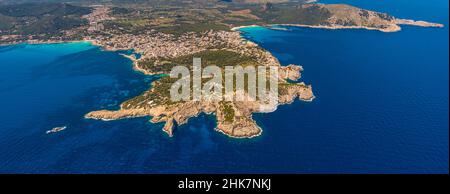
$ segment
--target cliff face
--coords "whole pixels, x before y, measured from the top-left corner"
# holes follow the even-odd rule
[[[287,80],[296,81],[301,78],[302,67],[297,65],[281,66],[277,59],[257,45],[242,38],[238,32],[234,32],[219,30],[210,30],[202,32],[185,32],[177,35],[158,31],[150,34],[132,33],[119,33],[118,35],[97,37],[95,43],[110,50],[133,49],[143,56],[138,60],[131,58],[134,62],[134,69],[147,74],[168,74],[175,65],[184,66],[191,70],[192,58],[201,58],[204,65],[215,65],[222,69],[226,66],[234,65],[249,66],[277,66],[279,69],[277,103],[272,104],[260,101],[190,101],[174,102],[170,100],[169,90],[175,81],[170,78],[164,77],[153,83],[151,89],[138,96],[123,102],[119,110],[99,110],[88,113],[84,116],[91,119],[112,120],[125,118],[151,116],[151,122],[165,122],[163,129],[169,136],[174,136],[174,128],[187,122],[189,118],[194,117],[201,113],[215,114],[217,121],[216,130],[231,137],[242,138],[249,138],[261,134],[262,130],[252,118],[252,113],[275,111],[279,105],[292,103],[296,99],[311,101],[314,97],[311,85],[303,83],[292,83]],[[278,5],[266,4],[262,10],[260,5],[233,12],[247,15],[254,14],[249,21],[264,25],[279,24],[333,29],[350,28],[360,28],[376,30],[387,32],[394,32],[401,29],[399,25],[415,25],[429,27],[442,27],[442,25],[421,21],[398,19],[387,14],[370,11],[343,4],[303,4],[292,6],[278,7]]]
[[[395,27],[394,17],[384,13],[380,13],[366,10],[347,5],[341,4],[332,4],[328,5],[317,5],[323,7],[328,10],[332,13],[332,17],[327,20],[330,25],[344,26],[363,26],[376,28],[383,29],[387,29],[389,28],[394,29]]]
[[[398,25],[412,25],[426,27],[443,27],[443,25],[439,24],[422,21],[416,21],[412,20],[400,19],[394,17],[386,13],[375,12],[367,10],[344,4],[308,4],[303,6],[303,8],[307,8],[316,7],[316,9],[325,9],[330,13],[330,17],[326,21],[322,22],[322,25],[327,26],[331,28],[360,28],[373,29],[385,32],[393,32],[401,30],[401,27]]]
[[[312,27],[319,28],[337,29],[348,28],[360,28],[383,31],[384,32],[395,32],[401,30],[400,25],[413,25],[427,27],[442,27],[442,25],[421,21],[406,20],[396,18],[386,13],[371,11],[344,4],[305,4],[294,6],[286,6],[275,4],[272,9],[268,10],[253,9],[251,13],[263,19],[265,24],[270,25],[277,24]]]
[[[154,123],[165,122],[163,129],[169,136],[174,136],[173,131],[175,126],[187,123],[189,118],[194,117],[203,112],[209,114],[216,114],[217,124],[216,130],[225,134],[231,137],[240,138],[248,138],[260,135],[262,130],[252,118],[252,114],[256,112],[265,112],[266,109],[273,110],[279,105],[290,103],[297,99],[307,101],[311,101],[314,97],[311,86],[307,86],[303,84],[294,84],[287,86],[282,86],[284,92],[279,95],[280,102],[275,105],[269,105],[256,101],[238,101],[228,102],[222,101],[214,102],[196,101],[198,102],[191,101],[169,105],[159,105],[154,107],[138,108],[122,108],[116,111],[106,110],[93,111],[85,115],[86,118],[95,119],[99,119],[107,121],[112,120],[127,118],[149,116],[153,117],[150,121]]]

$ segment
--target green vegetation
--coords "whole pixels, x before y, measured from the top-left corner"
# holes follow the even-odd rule
[[[223,31],[229,31],[230,29],[229,27],[223,24],[217,23],[200,23],[188,24],[184,23],[182,24],[175,24],[175,25],[159,27],[158,31],[165,33],[172,34],[176,36],[182,35],[183,34],[187,32],[193,32],[198,33],[205,32],[210,30]]]
[[[255,24],[285,23],[318,24],[329,18],[329,12],[319,7],[312,6],[304,9],[299,3],[264,4],[230,3],[223,3],[217,2],[210,4],[205,1],[194,1],[190,4],[185,4],[182,2],[178,2],[178,6],[174,6],[167,1],[163,6],[139,7],[135,6],[124,8],[113,8],[112,13],[114,17],[119,18],[119,20],[113,21],[106,27],[109,29],[116,29],[120,27],[127,32],[132,33],[138,33],[144,30],[149,30],[153,29],[157,31],[178,35],[188,32],[204,32],[210,30],[230,30],[231,26]],[[151,21],[144,27],[140,25],[134,25],[129,23],[125,26],[121,26],[121,19],[125,19],[138,22],[143,19]]]
[[[111,13],[114,15],[118,15],[129,14],[133,12],[133,11],[134,10],[125,8],[119,7],[114,7],[111,9]]]
[[[161,104],[167,105],[176,104],[170,100],[170,89],[172,85],[176,80],[166,76],[152,83],[152,89],[147,91],[140,95],[126,101],[122,104],[123,108],[127,109],[130,108],[140,108],[149,107],[152,105],[163,105]]]
[[[91,9],[86,7],[81,7],[63,3],[25,3],[27,4],[9,5],[0,7],[0,12],[1,14],[13,17],[41,17],[45,15],[61,16],[76,15],[80,16],[91,13]]]
[[[252,57],[244,56],[234,52],[226,50],[208,50],[171,59],[160,59],[161,62],[157,63],[153,60],[148,60],[138,63],[139,67],[156,73],[164,73],[168,74],[173,67],[179,65],[185,66],[192,70],[192,61],[194,57],[201,58],[202,60],[202,67],[213,65],[223,68],[226,66],[231,66],[240,65],[244,66],[252,65],[257,66],[256,61]],[[164,77],[159,80],[155,81],[152,89],[135,98],[131,99],[124,103],[126,108],[142,106],[147,106],[146,103],[150,102],[151,99],[154,104],[163,104],[170,105],[175,103],[170,101],[170,89],[173,83],[179,79],[176,78]],[[210,79],[205,77],[202,81],[203,85]],[[247,89],[247,83],[248,79],[245,75],[245,89]],[[223,75],[221,79],[225,79]]]
[[[62,30],[66,30],[78,27],[87,24],[87,21],[81,18],[82,15],[90,14],[91,8],[75,6],[63,3],[25,3],[27,4],[10,5],[0,6],[0,29],[2,29],[2,34],[16,34],[31,35],[46,34],[53,35],[61,33]]]
[[[313,25],[326,24],[328,18],[333,15],[325,8],[316,5],[308,6],[294,6],[282,5],[273,6],[271,9],[265,11],[260,9],[253,9],[251,12],[263,20],[268,24],[298,24]]]
[[[229,122],[232,123],[234,121],[235,111],[232,106],[231,103],[231,102],[222,101],[221,103],[220,101],[220,106],[223,113],[224,114],[225,122]]]
[[[393,21],[393,17],[387,14],[381,13],[375,13],[383,22],[379,25],[370,23],[369,12],[358,8],[346,5],[334,5],[304,4],[300,1],[272,0],[263,0],[259,1],[251,0],[228,1],[206,0],[193,0],[189,1],[175,0],[136,0],[132,1],[122,0],[114,0],[107,3],[112,6],[110,14],[114,19],[102,21],[104,29],[96,34],[119,34],[123,33],[138,34],[156,32],[168,33],[177,36],[187,32],[201,33],[211,30],[229,30],[235,26],[255,24],[257,25],[280,24],[330,25],[330,17],[335,16],[335,24],[348,26],[355,25],[367,25],[371,27],[382,27],[385,22]],[[0,5],[0,35],[33,35],[35,39],[43,39],[51,37],[62,38],[66,30],[76,29],[76,32],[71,32],[71,37],[64,37],[69,39],[78,38],[87,33],[87,21],[80,16],[91,13],[92,8],[72,5],[64,3],[31,3],[21,4]],[[82,0],[75,2],[84,6],[104,3],[107,1],[94,1]],[[58,0],[48,0],[44,2],[58,2]],[[24,0],[18,0],[20,4]],[[86,28],[77,28],[82,26]]]
[[[288,88],[293,86],[297,86],[308,87],[303,83],[279,83],[278,88],[278,94],[281,96],[287,95],[288,93]]]
[[[153,60],[148,60],[142,61],[138,64],[140,68],[148,70],[152,72],[169,73],[172,68],[179,65],[189,67],[187,68],[192,69],[193,58],[202,58],[202,66],[205,67],[210,65],[214,65],[223,68],[226,66],[233,66],[240,65],[245,66],[252,65],[256,66],[257,64],[255,60],[251,57],[238,54],[238,53],[226,50],[207,50],[200,52],[171,59],[160,59],[158,64]]]
[[[13,27],[13,22],[15,21],[14,18],[0,14],[0,30],[8,30]]]
[[[286,95],[288,94],[288,90],[286,89],[292,84],[290,83],[279,83],[278,88],[278,94],[281,96]]]
[[[256,63],[252,57],[240,55],[240,54],[232,51],[224,50],[206,50],[193,54],[175,58],[170,60],[171,62],[176,64],[183,65],[191,67],[193,58],[201,58],[203,67],[211,65],[215,65],[223,69],[225,66],[231,66],[242,65],[250,63],[256,65]]]

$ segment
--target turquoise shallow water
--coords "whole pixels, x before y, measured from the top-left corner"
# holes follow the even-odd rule
[[[253,115],[263,129],[263,135],[252,139],[232,139],[214,131],[215,121],[212,115],[200,115],[179,128],[172,139],[161,131],[162,124],[150,124],[147,118],[131,119],[107,122],[88,120],[81,118],[86,112],[103,108],[114,109],[123,101],[147,89],[155,77],[145,76],[132,70],[130,61],[118,54],[124,52],[106,52],[87,43],[0,46],[0,172],[13,173],[233,173],[448,173],[448,10],[424,6],[420,0],[421,7],[429,11],[425,19],[446,24],[444,29],[406,27],[400,33],[386,33],[362,30],[339,30],[335,31],[303,28],[291,28],[287,31],[271,30],[263,28],[246,28],[243,35],[270,51],[284,64],[294,63],[303,65],[305,69],[302,80],[312,85],[317,98],[312,102],[297,102],[281,107],[274,113]],[[63,125],[69,126],[66,130],[53,134],[45,134],[46,130]],[[398,4],[389,4],[388,8],[394,10]],[[408,18],[410,11],[400,11]],[[418,9],[412,3],[410,9]]]

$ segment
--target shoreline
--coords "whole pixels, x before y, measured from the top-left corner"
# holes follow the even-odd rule
[[[87,39],[82,40],[68,41],[33,41],[31,42],[27,41],[20,43],[16,44],[53,44],[76,43],[86,43],[91,45],[100,47],[103,51],[119,51],[122,49],[117,49],[113,47],[103,46],[99,41]],[[145,75],[154,75],[155,73],[148,72],[148,71],[139,67],[138,63],[141,59],[136,58],[136,56],[132,54],[118,53],[121,56],[126,58],[132,62],[132,66],[133,70],[139,73],[143,73]],[[256,125],[258,132],[245,135],[235,135],[226,132],[215,127],[214,130],[220,132],[230,138],[243,139],[248,139],[260,136],[263,130],[260,126]],[[88,113],[84,115],[84,119],[90,119],[106,121],[110,121],[122,119],[129,119],[138,117],[142,117],[146,116],[145,114],[141,115],[139,114],[135,115],[121,116],[117,118],[108,118],[92,116]],[[163,131],[169,134],[170,137],[172,134],[163,128]],[[270,113],[275,111],[278,109],[275,109],[269,112],[263,112],[266,113]],[[116,112],[121,112],[122,110],[120,109]],[[251,40],[245,39],[246,40],[251,42]],[[312,99],[307,100],[311,102]],[[302,99],[299,100],[308,101]],[[194,117],[198,116],[198,114],[195,116]],[[252,118],[251,119],[255,122]],[[283,104],[278,104],[281,105]],[[179,123],[182,124],[184,123]]]
[[[255,138],[261,136],[263,131],[261,127],[259,126],[258,125],[259,133],[253,135],[247,136],[235,136],[227,133],[221,130],[216,127],[215,126],[214,131],[216,131],[223,134],[229,138],[236,139],[250,139]]]
[[[44,44],[59,44],[76,43],[89,43],[95,46],[101,46],[94,43],[96,41],[92,40],[72,40],[68,41],[25,41],[21,42],[5,43],[0,43],[0,46],[13,46],[23,44],[35,45]]]
[[[242,28],[246,28],[259,27],[265,27],[260,25],[254,24],[252,25],[239,26],[233,27],[232,26],[231,31],[236,31]]]
[[[401,27],[397,26],[391,26],[390,28],[384,29],[377,28],[364,26],[349,26],[335,25],[331,26],[317,25],[313,25],[293,24],[274,24],[274,25],[292,27],[312,28],[318,29],[335,30],[355,29],[370,30],[375,30],[387,33],[390,32],[396,32],[401,31]],[[272,26],[274,26],[273,25],[269,25]]]
[[[99,41],[94,40],[84,39],[85,40],[67,41],[34,41],[30,42],[26,41],[23,43],[30,44],[54,44],[78,42],[83,42],[91,44],[91,45],[100,47],[103,51],[116,51],[120,50],[113,47],[106,46],[102,45]],[[257,137],[262,135],[263,130],[262,127],[255,124],[258,130],[256,133],[243,134],[239,135],[234,135],[220,129],[217,126],[213,129],[225,135],[230,138],[243,139],[248,139]],[[110,117],[111,118],[103,117],[98,117],[94,115],[89,114],[96,111],[92,111],[84,115],[84,119],[90,119],[106,121],[111,121],[121,119],[129,119],[133,118],[146,116],[146,114],[140,114],[136,112],[138,114],[129,115],[125,114],[116,118]],[[134,71],[148,75],[152,75],[153,73],[139,67],[138,63],[141,59],[136,58],[134,55],[130,54],[118,53],[122,56],[126,58],[132,62],[132,67]],[[277,105],[275,109],[268,112],[258,112],[263,114],[275,112],[278,106],[286,104],[290,104],[297,100],[296,98],[299,98],[300,101],[311,102],[315,98],[314,94],[311,98],[306,99],[302,99],[298,97],[295,98],[290,102],[286,103],[281,103]],[[275,24],[273,25],[286,26],[314,27],[324,28],[324,26],[312,26],[302,25],[280,24]],[[268,26],[250,25],[248,26],[242,26],[233,28],[232,30],[236,31],[239,29],[246,27],[266,27]],[[172,136],[171,131],[167,131],[165,126],[162,130],[171,136]],[[116,113],[123,113],[122,109],[113,111]],[[256,123],[252,118],[253,112],[250,117],[251,120]],[[246,40],[252,42],[251,40],[243,38]],[[166,126],[168,121],[166,121]],[[181,125],[182,123],[178,123]],[[193,117],[199,116],[198,115]]]
[[[23,44],[36,45],[43,44],[41,45],[48,44],[61,44],[80,43],[88,43],[92,45],[93,46],[97,46],[106,51],[119,51],[120,49],[109,48],[100,44],[99,44],[97,40],[88,39],[84,39],[82,40],[75,40],[59,41],[49,40],[45,41],[39,40],[28,40],[20,42],[4,43],[0,43],[0,46],[11,46]]]
[[[388,32],[397,32],[401,30],[400,26],[396,27],[394,26],[393,28],[383,29],[370,27],[362,26],[343,26],[337,25],[333,26],[315,25],[294,24],[270,24],[266,25],[250,25],[233,27],[231,30],[233,31],[237,31],[243,28],[250,28],[261,27],[274,30],[280,30],[278,29],[271,28],[274,26],[296,27],[305,28],[310,28],[321,29],[332,30],[353,29],[374,30],[375,30],[387,33]]]
[[[139,63],[140,59],[137,59],[133,54],[129,55],[125,54],[118,54],[128,59],[132,62],[132,69],[137,72],[140,73],[141,73],[148,76],[157,75],[158,75],[157,73],[153,73],[141,68],[138,65],[138,61]]]
[[[430,22],[419,20],[405,19],[395,18],[393,23],[390,27],[386,28],[380,28],[364,26],[353,26],[331,25],[318,25],[296,24],[257,24],[238,26],[233,27],[229,30],[234,31],[238,31],[243,28],[250,28],[261,27],[269,29],[278,30],[275,26],[286,27],[294,27],[311,28],[332,30],[349,29],[356,29],[375,30],[383,32],[397,32],[402,30],[401,26],[404,25],[423,27],[427,27],[442,28],[446,25],[439,23]],[[95,46],[98,46],[107,51],[114,51],[121,50],[107,46],[99,44],[97,40],[87,39],[82,40],[69,40],[65,41],[61,40],[48,40],[44,41],[40,40],[26,40],[19,42],[4,43],[0,43],[0,46],[9,46],[23,44],[32,44],[30,45],[39,44],[56,44],[73,43],[77,43],[88,42]]]
[[[251,25],[237,26],[230,29],[233,31],[238,31],[243,28],[252,28],[261,27],[274,30],[280,30],[273,28],[274,26],[287,27],[294,27],[309,28],[324,29],[331,30],[352,29],[375,30],[387,33],[394,32],[398,32],[402,30],[401,26],[404,25],[423,27],[430,28],[442,28],[445,26],[444,24],[428,22],[419,20],[415,21],[416,20],[404,19],[399,19],[397,18],[393,24],[387,28],[381,28],[362,26],[353,26],[331,25],[317,25],[295,24],[271,24],[259,25],[255,24]]]
[[[0,48],[2,46],[13,46],[22,44],[37,45],[41,45],[39,44],[45,45],[56,44],[60,44],[81,43],[86,43],[100,48],[101,50],[106,51],[114,52],[117,51],[122,51],[122,50],[104,46],[100,44],[95,40],[73,40],[71,41],[40,41],[38,42],[34,41],[30,42],[28,41],[13,43],[9,44],[9,43],[4,44],[0,44]],[[136,64],[138,63],[140,59],[135,58],[133,55],[129,55],[121,53],[119,53],[119,55],[128,59],[132,62],[132,66],[133,70],[134,70],[145,75],[157,75],[157,74],[149,72],[146,70],[141,68]]]

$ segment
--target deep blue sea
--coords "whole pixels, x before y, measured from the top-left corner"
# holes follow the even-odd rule
[[[164,125],[148,123],[149,118],[130,119],[107,122],[83,119],[84,113],[99,109],[117,109],[120,103],[146,90],[156,77],[143,75],[132,70],[130,61],[115,52],[107,52],[87,43],[31,45],[24,44],[0,47],[0,147],[0,173],[7,173],[449,173],[449,85],[448,0],[420,1],[374,1],[364,0],[330,1],[320,2],[346,2],[369,9],[390,12],[395,16],[444,23],[447,27],[440,29],[434,28],[405,27],[399,33],[386,33],[364,30],[329,30],[302,28],[289,28],[285,31],[262,28],[242,28],[243,35],[271,52],[285,65],[293,63],[302,65],[304,69],[302,81],[312,85],[317,98],[312,102],[297,102],[279,107],[276,112],[267,114],[255,114],[254,119],[263,127],[263,135],[252,139],[233,139],[215,131],[215,116],[203,114],[177,129],[174,138],[169,138],[161,129]],[[57,126],[67,126],[66,130],[51,134],[45,132]]]

